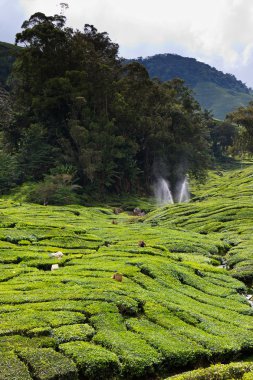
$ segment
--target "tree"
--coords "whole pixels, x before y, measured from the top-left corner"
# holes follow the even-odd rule
[[[24,22],[22,26],[23,32],[16,34],[16,42],[25,46],[20,52],[18,57],[14,65],[13,82],[13,90],[17,99],[16,108],[22,108],[22,113],[26,115],[26,124],[19,127],[26,127],[30,123],[41,123],[46,126],[50,133],[50,138],[56,140],[59,129],[64,128],[64,122],[66,115],[69,111],[69,99],[70,85],[68,79],[64,76],[69,67],[70,47],[69,42],[73,33],[72,29],[64,27],[65,23],[65,17],[61,15],[50,16],[46,16],[42,13],[34,13],[29,20]]]
[[[0,123],[0,129],[4,129],[8,128],[8,127],[13,120],[14,117],[13,112],[10,95],[4,88],[0,86],[0,116],[1,114]]]
[[[220,158],[224,157],[227,153],[228,152],[228,148],[232,148],[235,144],[236,141],[238,137],[238,130],[235,125],[234,125],[230,122],[226,121],[222,122],[213,121],[213,122],[210,127],[210,134],[212,142],[212,149],[213,153],[216,158]]]
[[[19,165],[20,177],[24,180],[40,180],[43,178],[43,174],[49,171],[49,169],[57,164],[57,157],[59,161],[59,149],[56,147],[54,147],[47,142],[46,132],[41,125],[37,124],[32,124],[28,129],[24,131],[20,142],[17,157]]]
[[[37,124],[46,132],[47,143],[60,150],[65,161],[77,166],[81,183],[86,186],[88,181],[93,183],[97,177],[101,180],[107,178],[104,182],[106,188],[112,182],[111,178],[115,175],[113,169],[116,165],[106,155],[104,147],[111,141],[108,147],[109,151],[114,152],[114,147],[119,144],[119,139],[115,138],[114,143],[112,132],[113,117],[110,113],[110,106],[114,92],[114,84],[120,65],[120,61],[117,56],[118,50],[118,45],[111,42],[107,33],[99,33],[93,25],[85,25],[83,33],[79,31],[74,32],[69,28],[65,28],[65,17],[57,15],[48,17],[40,13],[36,13],[27,21],[23,23],[23,32],[18,34],[16,41],[26,45],[16,63],[14,70],[14,88],[17,100],[16,107],[22,107],[25,118],[20,124],[21,132],[18,138],[23,139],[32,125]],[[40,173],[44,174],[46,167],[41,165]]]
[[[242,150],[247,151],[251,153],[253,153],[253,101],[251,101],[247,107],[240,107],[233,112],[231,113],[227,116],[227,120],[231,121],[239,126],[243,127],[243,129],[240,134],[241,136],[241,146]]]
[[[192,176],[202,181],[205,177],[206,170],[210,163],[209,134],[204,117],[199,105],[194,99],[190,90],[184,86],[184,82],[178,78],[169,82],[163,84],[163,90],[165,94],[163,106],[167,114],[165,121],[169,118],[170,122],[169,133],[167,140],[167,146],[161,143],[163,150],[163,155],[166,159],[166,163],[169,168],[170,174],[170,180],[175,190],[177,183],[181,182],[187,173]],[[170,101],[167,100],[170,96]],[[171,139],[170,144],[168,139]]]
[[[12,77],[13,95],[15,99],[15,119],[8,128],[8,136],[17,155],[25,179],[31,177],[38,180],[49,173],[52,168],[60,164],[73,166],[76,170],[80,185],[88,191],[102,194],[103,192],[148,191],[153,180],[158,162],[165,170],[160,168],[160,174],[168,178],[175,184],[188,173],[201,179],[209,162],[208,137],[205,120],[198,105],[180,79],[162,84],[159,80],[151,80],[145,68],[137,62],[124,65],[118,56],[118,45],[112,42],[107,33],[100,33],[93,25],[85,24],[83,31],[75,31],[66,27],[64,15],[46,16],[42,13],[36,13],[23,23],[23,31],[17,35],[16,42],[25,45],[16,61]]]
[[[16,157],[13,155],[0,151],[0,194],[3,194],[10,190],[10,189],[16,185],[18,178],[18,167]]]

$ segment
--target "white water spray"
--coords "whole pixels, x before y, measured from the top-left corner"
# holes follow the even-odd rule
[[[172,195],[169,187],[169,183],[163,178],[159,178],[154,186],[154,193],[157,203],[162,204],[172,204],[174,203]]]
[[[188,191],[189,187],[187,176],[181,185],[181,189],[179,195],[179,203],[186,202],[188,202],[190,200],[189,189]]]
[[[155,197],[158,204],[174,204],[174,200],[172,194],[170,190],[169,183],[162,177],[158,179],[153,188]],[[178,192],[175,195],[176,202],[180,203],[187,202],[190,200],[189,187],[188,178],[186,177],[182,183],[178,188]]]

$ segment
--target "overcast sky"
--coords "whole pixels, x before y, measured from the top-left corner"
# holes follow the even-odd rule
[[[120,55],[126,57],[147,56],[162,53],[174,53],[195,58],[225,72],[229,72],[253,88],[253,0],[65,0],[69,5],[69,9],[65,13],[70,26],[81,29],[86,22],[95,25],[99,31],[107,31],[111,39],[120,45]],[[60,0],[0,0],[0,40],[12,42],[23,21],[36,11],[40,11],[49,15],[60,12]]]

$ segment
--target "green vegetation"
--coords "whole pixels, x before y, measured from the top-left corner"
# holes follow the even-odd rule
[[[76,343],[68,343],[60,345],[60,350],[73,359],[76,363],[79,369],[79,372],[82,377],[80,378],[91,379],[109,379],[113,378],[119,374],[120,370],[120,365],[118,357],[114,354],[102,347],[91,344],[87,342],[78,342]]]
[[[232,122],[237,124],[241,128],[240,132],[240,136],[238,150],[240,150],[243,152],[250,152],[251,155],[253,150],[252,145],[253,138],[252,131],[253,109],[253,101],[251,101],[248,105],[247,107],[240,107],[230,114],[229,113],[228,117]]]
[[[192,187],[195,197],[190,203],[166,206],[158,209],[151,201],[128,199],[117,205],[126,210],[134,206],[144,206],[151,211],[141,218],[126,211],[115,213],[112,206],[46,206],[20,202],[12,197],[0,199],[0,327],[0,344],[2,365],[5,378],[68,379],[113,379],[160,378],[198,366],[231,361],[242,357],[244,353],[253,351],[252,308],[244,295],[251,292],[253,276],[252,236],[252,165],[242,164],[240,168],[212,172],[206,185]],[[180,375],[184,379],[212,379],[212,373],[217,367],[221,379],[250,378],[252,363],[225,364]],[[113,279],[115,271],[123,275],[122,283]],[[60,250],[64,255],[59,259],[53,255]],[[59,269],[51,270],[52,264],[59,264]],[[220,267],[223,259],[229,270]],[[145,246],[140,246],[139,241],[145,241]]]
[[[220,365],[214,365],[207,369],[202,369],[189,372],[181,375],[175,376],[170,377],[169,379],[174,380],[231,380],[236,379],[249,380],[253,379],[253,363],[231,363],[226,365],[218,364]]]
[[[19,49],[15,46],[11,44],[3,42],[0,41],[0,85],[4,85],[5,87],[9,74],[10,76],[12,66],[14,62],[15,58],[16,55]]]
[[[2,138],[3,164],[11,154],[10,173],[15,165],[16,185],[28,181],[38,182],[29,200],[41,203],[58,204],[80,202],[80,194],[90,194],[100,199],[107,194],[138,193],[149,193],[155,175],[167,176],[175,188],[186,173],[197,179],[203,180],[211,158],[209,147],[209,133],[205,116],[188,88],[178,78],[164,84],[158,80],[151,80],[145,68],[137,62],[123,64],[118,55],[118,45],[112,42],[107,33],[98,32],[94,26],[86,24],[82,33],[65,26],[65,17],[61,15],[49,16],[37,12],[22,24],[22,32],[16,35],[16,43],[23,47],[19,51],[12,70],[10,95],[0,91],[0,110],[3,115],[0,121],[0,137]],[[5,193],[13,187],[13,181],[7,181],[5,172],[0,174],[0,192]]]
[[[40,380],[58,379],[75,380],[77,379],[77,371],[76,367],[72,361],[66,357],[57,352],[51,348],[32,349],[28,349],[19,351],[19,356],[29,365],[33,377]]]
[[[1,380],[30,380],[32,379],[27,368],[12,351],[8,351],[10,352],[1,352],[0,359],[1,370],[0,377]]]
[[[212,157],[223,158],[228,153],[252,152],[252,103],[232,113],[225,123],[214,121],[208,112],[203,112],[180,78],[165,83],[150,79],[145,68],[136,61],[124,65],[118,56],[118,45],[112,42],[106,33],[100,33],[91,25],[85,25],[83,33],[65,26],[65,17],[61,15],[49,16],[36,12],[22,26],[23,31],[16,36],[17,43],[26,46],[20,49],[11,74],[11,92],[0,88],[0,255],[0,379],[72,380],[85,379],[160,379],[176,373],[216,363],[232,362],[253,351],[253,301],[249,301],[253,290],[252,186],[253,164],[242,163],[227,170],[211,171],[207,184],[199,186],[204,179]],[[170,180],[173,196],[187,174],[191,177],[192,202],[158,207],[147,195],[154,180],[161,176]],[[223,364],[183,375],[189,378],[214,378],[217,368],[223,378],[251,379],[252,368],[250,362]],[[230,76],[208,69],[207,78],[216,78],[216,85],[225,89],[241,91],[245,96],[250,96],[246,87]],[[142,198],[130,197],[129,193],[142,194]]]
[[[241,91],[234,89],[229,89],[212,82],[199,82],[192,89],[196,99],[200,104],[202,108],[210,111],[216,119],[224,120],[228,114],[236,109],[241,106],[246,106],[253,98],[252,93]]]
[[[244,102],[247,97],[251,100],[250,90],[233,76],[218,71],[193,59],[186,59],[173,55],[160,55],[144,60],[124,62],[118,56],[118,45],[112,42],[106,32],[100,33],[93,25],[85,24],[83,32],[67,27],[64,15],[50,16],[37,12],[22,24],[22,32],[16,35],[16,44],[22,46],[14,48],[16,59],[9,77],[9,92],[0,85],[0,194],[8,193],[13,187],[28,182],[35,182],[27,199],[34,203],[59,205],[70,204],[87,204],[90,197],[101,200],[112,194],[150,194],[154,181],[162,177],[169,181],[174,196],[186,175],[203,182],[213,158],[223,159],[226,154],[238,155],[252,151],[252,138],[248,139],[249,131],[244,124],[237,126],[231,123],[236,122],[233,115],[225,123],[217,122],[208,111],[202,111],[191,90],[185,86],[183,80],[175,77],[181,76],[191,87],[204,89],[210,107],[213,98],[224,108],[214,88],[230,94],[225,101],[229,106],[237,104],[233,100],[234,92],[240,93]],[[2,45],[2,50],[11,54],[9,46]],[[160,79],[153,78],[157,66]],[[175,65],[180,72],[174,76]],[[170,59],[173,64],[167,66]],[[166,78],[171,80],[163,83]]]
[[[187,86],[193,90],[196,99],[200,104],[202,108],[211,111],[215,118],[223,120],[227,114],[241,106],[246,106],[252,99],[252,93],[247,86],[230,74],[225,74],[206,64],[198,61],[193,58],[188,58],[173,54],[160,54],[149,57],[136,60],[145,66],[151,78],[158,78],[163,81],[167,81],[176,78],[182,78],[185,82]]]

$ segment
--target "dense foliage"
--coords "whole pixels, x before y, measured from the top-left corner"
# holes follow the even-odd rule
[[[238,150],[242,151],[243,152],[248,152],[253,153],[253,101],[251,101],[248,105],[247,107],[240,107],[236,110],[228,115],[227,118],[230,122],[232,122],[240,127],[239,132],[240,130],[240,139],[238,139]]]
[[[199,106],[181,80],[175,80],[165,83],[150,79],[144,67],[135,61],[124,66],[118,56],[118,45],[112,42],[106,33],[100,33],[91,25],[85,25],[83,32],[65,27],[65,17],[61,15],[47,17],[42,13],[36,13],[23,23],[23,31],[17,35],[16,42],[23,46],[15,63],[11,78],[14,121],[2,126],[5,144],[10,152],[14,154],[20,169],[19,177],[21,181],[34,179],[39,181],[47,174],[57,173],[57,167],[68,166],[74,167],[79,185],[90,191],[101,194],[107,192],[150,191],[150,186],[155,176],[162,175],[169,178],[174,185],[187,173],[198,178],[203,178],[209,159],[209,137],[204,116]]]
[[[151,77],[158,77],[164,81],[179,77],[185,80],[185,81],[191,88],[195,87],[198,82],[211,82],[224,88],[242,92],[249,94],[250,91],[248,87],[239,80],[237,80],[235,76],[231,74],[225,74],[211,66],[202,62],[200,62],[193,58],[184,57],[174,54],[159,54],[151,57],[137,59],[138,61],[143,63],[150,73]]]
[[[237,379],[248,380],[253,380],[253,363],[251,362],[240,363],[234,362],[236,363],[225,364],[221,364],[213,365],[205,369],[201,369],[192,371],[179,375],[170,377],[168,380],[225,380]]]
[[[12,66],[15,59],[15,57],[18,51],[18,48],[11,44],[6,43],[4,42],[0,42],[0,85],[2,85],[6,86],[7,84],[7,79],[11,71]]]
[[[240,130],[231,120],[227,119],[224,121],[213,119],[212,115],[207,111],[205,111],[205,117],[208,128],[209,129],[211,145],[211,149],[214,160],[216,163],[228,158],[229,155],[234,155],[242,153],[245,149],[241,149],[240,144],[241,139],[240,138]]]
[[[219,119],[224,119],[227,113],[242,105],[247,105],[252,98],[252,90],[248,88],[245,84],[238,80],[231,74],[226,74],[204,63],[200,62],[193,58],[184,57],[173,54],[160,54],[150,57],[137,59],[137,61],[144,65],[152,78],[156,77],[163,81],[167,81],[177,77],[181,78],[185,81],[186,85],[194,91],[194,96],[201,105],[203,109],[207,109],[213,112],[214,116]]]

